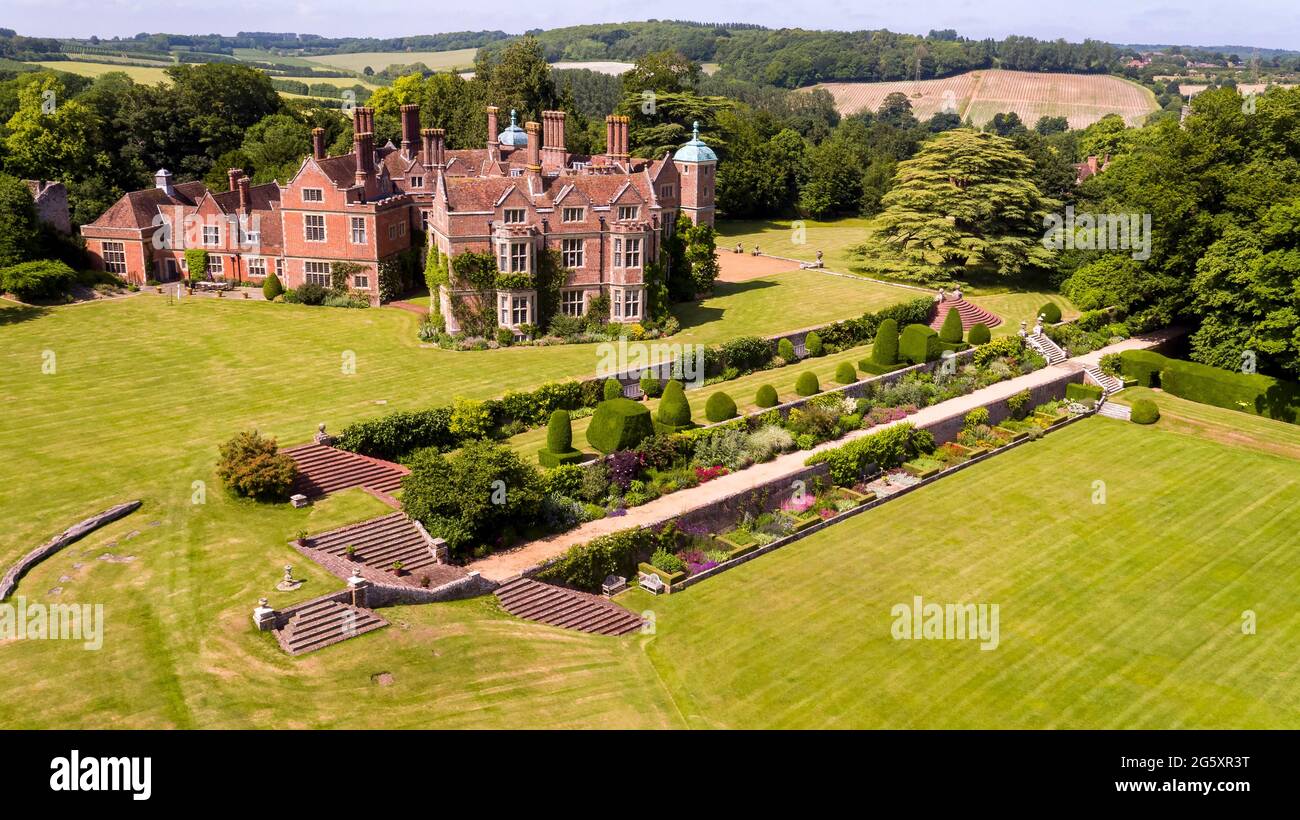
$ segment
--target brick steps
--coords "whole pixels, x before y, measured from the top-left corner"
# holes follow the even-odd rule
[[[427,541],[414,522],[403,513],[398,512],[308,538],[304,546],[381,571],[390,571],[394,562],[401,561],[405,572],[413,572],[439,566]],[[355,546],[355,555],[349,558],[346,552],[348,546]]]
[[[314,497],[356,487],[362,487],[382,493],[390,494],[400,489],[401,480],[408,472],[398,465],[373,459],[326,445],[311,443],[281,449],[283,453],[292,457],[299,469],[291,492]]]
[[[601,635],[622,635],[637,631],[643,623],[640,616],[599,596],[558,587],[526,578],[521,578],[510,582],[497,589],[495,593],[505,610],[514,616],[562,628]]]
[[[1002,319],[989,311],[968,301],[964,299],[948,299],[935,303],[934,315],[930,323],[930,327],[935,330],[940,330],[951,308],[956,308],[961,318],[963,331],[969,331],[976,323],[982,323],[991,328],[1001,324]]]
[[[387,626],[388,622],[371,610],[336,601],[325,600],[313,603],[293,613],[285,627],[274,632],[282,648],[291,655],[301,655]]]

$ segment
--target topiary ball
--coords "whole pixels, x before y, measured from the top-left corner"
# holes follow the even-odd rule
[[[1062,321],[1062,315],[1060,307],[1052,302],[1044,304],[1039,310],[1039,313],[1043,318],[1045,324],[1054,324]]]
[[[737,416],[737,407],[735,402],[727,393],[720,391],[711,395],[706,403],[705,410],[706,418],[713,423],[722,422]]]
[[[801,374],[798,378],[795,385],[797,394],[803,397],[811,396],[820,392],[820,385],[816,374],[810,371]]]
[[[968,342],[973,345],[981,345],[989,343],[991,339],[991,333],[987,325],[983,323],[978,323],[973,325],[968,334]]]
[[[855,383],[858,379],[857,373],[852,363],[845,361],[838,365],[835,372],[835,380],[840,384],[846,385]]]
[[[602,391],[604,400],[608,400],[618,398],[622,396],[622,385],[617,379],[609,378],[604,383]]]
[[[787,363],[791,363],[797,361],[797,357],[792,342],[787,338],[783,338],[778,342],[777,349],[777,355]]]
[[[768,384],[764,384],[757,390],[755,402],[759,407],[768,408],[776,406],[779,402],[779,398],[777,392],[774,387]]]
[[[805,339],[805,346],[809,357],[821,357],[824,353],[824,346],[819,334],[815,332],[810,332]]]
[[[1135,400],[1131,407],[1131,421],[1138,424],[1152,424],[1159,420],[1160,414],[1158,407],[1152,400],[1143,398]]]

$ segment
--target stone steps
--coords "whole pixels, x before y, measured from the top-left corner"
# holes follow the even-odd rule
[[[390,571],[393,562],[401,561],[405,572],[413,572],[435,566],[437,562],[428,542],[410,518],[400,511],[389,515],[318,535],[308,539],[305,546],[379,570]],[[346,551],[348,546],[355,546],[355,555],[349,558]]]
[[[406,473],[403,468],[326,445],[311,443],[281,449],[283,453],[292,457],[299,470],[291,492],[315,497],[355,487],[362,487],[389,495],[401,488],[401,480]]]
[[[1096,366],[1086,367],[1085,371],[1088,376],[1095,384],[1103,389],[1103,394],[1107,396],[1119,391],[1123,388],[1123,383],[1118,379],[1106,373]]]
[[[1098,415],[1125,421],[1131,421],[1131,408],[1127,406],[1117,404],[1113,402],[1104,402],[1097,410]]]
[[[1048,337],[1044,334],[1035,334],[1031,333],[1025,337],[1028,344],[1047,359],[1049,365],[1058,364],[1066,360],[1067,356],[1064,350],[1057,345]]]
[[[388,622],[371,610],[336,601],[325,600],[313,603],[293,613],[285,627],[275,633],[282,648],[291,655],[301,655],[386,626]]]
[[[527,578],[519,578],[498,588],[495,594],[506,611],[517,617],[575,631],[606,635],[622,635],[637,631],[643,623],[640,616],[601,597],[540,582]]]

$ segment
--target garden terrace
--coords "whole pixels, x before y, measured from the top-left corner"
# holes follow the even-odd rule
[[[465,577],[465,572],[454,566],[437,563],[430,540],[417,523],[402,513],[398,512],[309,537],[300,545],[295,545],[301,552],[319,563],[338,577],[345,579],[351,575],[356,565],[363,567],[362,576],[381,583],[434,588]],[[402,564],[400,573],[394,570],[395,561]]]
[[[299,655],[318,650],[351,638],[388,626],[388,622],[371,610],[340,601],[327,599],[321,599],[300,605],[290,614],[284,627],[273,631],[282,649],[292,655]]]
[[[942,301],[936,301],[933,316],[929,324],[931,328],[937,331],[941,330],[949,310],[955,308],[960,316],[963,332],[968,332],[974,325],[982,323],[990,329],[1002,324],[1003,320],[992,312],[969,301],[964,298],[956,299],[950,296]]]
[[[317,497],[347,489],[359,487],[388,496],[400,489],[401,480],[409,471],[401,465],[363,456],[322,444],[310,443],[284,448],[281,452],[293,458],[298,470],[291,492],[309,497]]]

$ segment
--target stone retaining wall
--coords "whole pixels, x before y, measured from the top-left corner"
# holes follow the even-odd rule
[[[69,528],[26,555],[8,570],[0,580],[0,600],[6,599],[11,595],[20,579],[34,566],[50,556],[94,531],[133,512],[141,506],[141,500],[137,500],[117,505],[97,515],[84,520]]]

